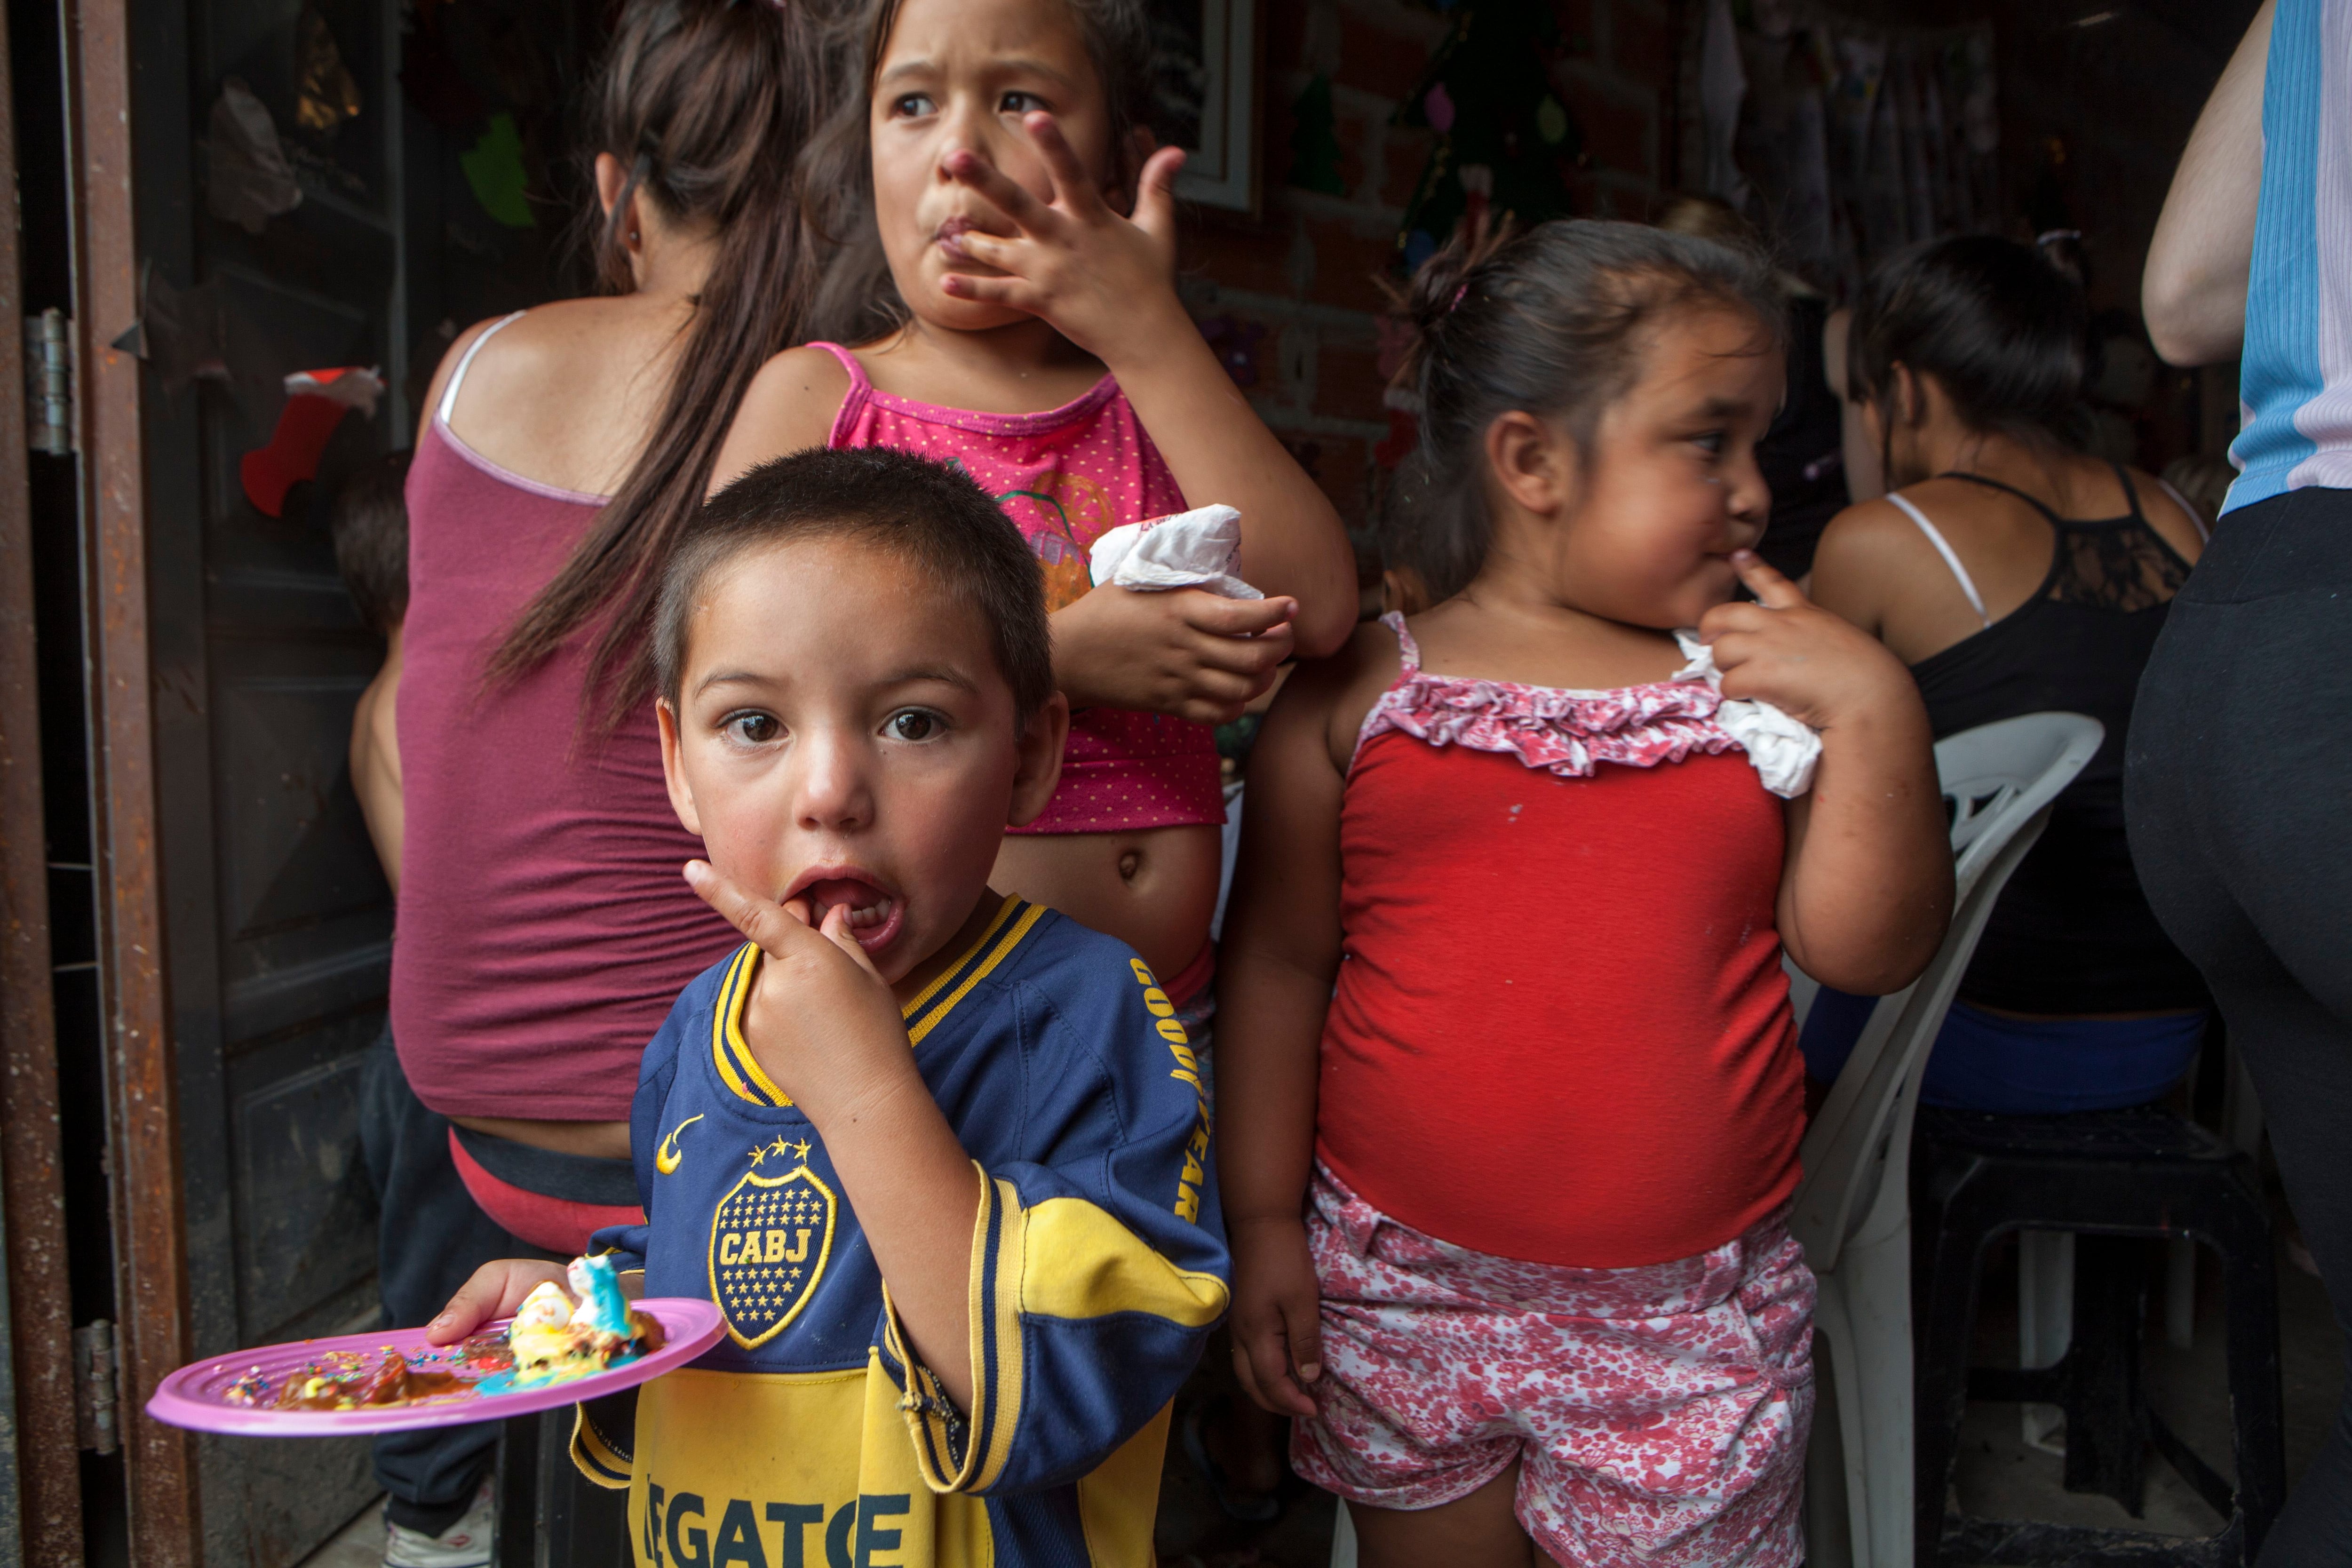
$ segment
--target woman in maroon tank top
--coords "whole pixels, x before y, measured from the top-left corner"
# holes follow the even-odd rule
[[[383,1199],[382,1289],[393,1325],[423,1324],[482,1261],[528,1251],[571,1255],[595,1226],[638,1215],[626,1121],[642,1051],[677,994],[733,937],[678,876],[700,845],[679,827],[666,794],[641,652],[667,544],[699,505],[719,438],[759,364],[803,335],[817,254],[793,200],[793,158],[828,107],[818,18],[806,6],[709,0],[635,0],[625,9],[587,104],[599,206],[589,226],[602,292],[478,324],[454,343],[431,388],[410,478],[411,608],[397,715],[406,814],[387,1046],[370,1067],[362,1132]],[[394,1529],[387,1563],[443,1562],[455,1539],[487,1528],[478,1491],[494,1426],[383,1438],[375,1454]]]

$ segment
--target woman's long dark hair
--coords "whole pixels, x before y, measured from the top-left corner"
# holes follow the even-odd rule
[[[541,665],[583,628],[595,626],[582,714],[609,732],[642,706],[653,689],[648,632],[664,563],[680,531],[700,506],[719,450],[751,379],[767,360],[804,336],[825,260],[796,199],[794,162],[832,110],[832,31],[804,0],[633,0],[585,95],[583,148],[619,159],[629,176],[611,216],[592,212],[584,221],[601,291],[625,294],[635,287],[619,224],[631,194],[652,204],[668,222],[716,235],[716,254],[677,352],[667,395],[641,456],[562,568],[516,619],[488,664],[489,682],[512,681]]]
[[[2079,401],[2086,369],[2088,309],[2078,278],[2062,270],[2070,258],[1999,237],[1979,235],[1932,240],[1894,256],[1871,271],[1855,300],[1848,342],[1848,395],[1880,411],[1884,463],[1890,461],[1897,364],[1937,378],[1961,422],[1973,430],[2003,433],[2050,450],[2063,448],[2064,423]]]

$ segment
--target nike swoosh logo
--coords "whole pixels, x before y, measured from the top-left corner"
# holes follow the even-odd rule
[[[677,1145],[677,1139],[687,1127],[703,1119],[703,1114],[698,1114],[678,1124],[661,1142],[657,1148],[655,1162],[657,1172],[664,1175],[674,1173],[682,1163],[682,1152]]]

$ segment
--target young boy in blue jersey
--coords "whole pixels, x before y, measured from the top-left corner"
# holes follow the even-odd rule
[[[708,847],[687,879],[750,940],[687,988],[645,1056],[631,1135],[647,1225],[599,1233],[635,1293],[712,1299],[727,1334],[693,1365],[644,1385],[629,1434],[582,1419],[573,1458],[593,1479],[628,1490],[636,1561],[644,1568],[816,1568],[816,1564],[1149,1563],[1169,1404],[1226,1307],[1228,1270],[1195,1058],[1150,971],[1123,944],[987,886],[1003,830],[1040,813],[1056,782],[1068,708],[1055,686],[1040,573],[1016,530],[961,473],[890,450],[806,451],[755,469],[710,500],[667,566],[652,644],[666,772],[678,817]],[[443,1343],[510,1310],[561,1267],[517,1259],[482,1268],[432,1328]]]

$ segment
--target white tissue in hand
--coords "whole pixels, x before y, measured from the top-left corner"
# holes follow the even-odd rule
[[[1717,710],[1717,721],[1743,746],[1767,791],[1783,798],[1796,798],[1810,789],[1822,747],[1817,731],[1781,710],[1759,700],[1725,699]],[[1698,640],[1695,633],[1678,630],[1675,635],[1688,663],[1675,675],[1677,679],[1704,679],[1715,690],[1721,691],[1721,675],[1716,667],[1711,648]]]
[[[1236,599],[1260,599],[1262,593],[1237,576],[1241,515],[1232,507],[1213,504],[1172,516],[1117,527],[1099,536],[1089,553],[1092,584],[1150,592],[1195,587]]]

